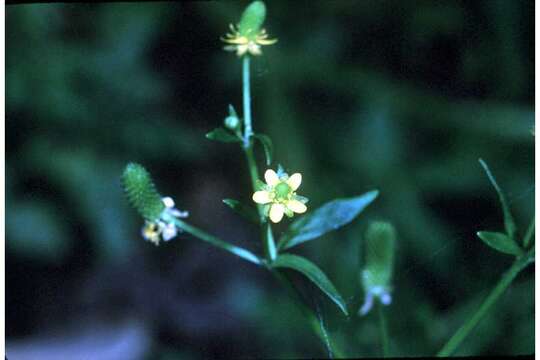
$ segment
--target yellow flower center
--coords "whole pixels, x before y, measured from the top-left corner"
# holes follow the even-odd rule
[[[275,190],[276,198],[279,200],[284,200],[288,199],[291,189],[289,185],[287,183],[283,182],[282,182],[275,186]]]

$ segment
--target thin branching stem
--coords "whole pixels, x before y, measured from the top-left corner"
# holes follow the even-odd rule
[[[251,140],[253,133],[251,111],[250,76],[250,60],[249,55],[244,55],[242,63],[243,103],[244,127],[243,147],[245,152],[252,184],[254,192],[257,190],[256,182],[259,178],[257,167],[253,150],[253,141]],[[290,281],[278,271],[269,267],[274,276],[285,286],[295,301],[309,321],[313,329],[324,345],[329,354],[334,354],[334,349],[332,349],[330,340],[324,326],[318,319],[311,309],[304,305],[296,290]],[[260,219],[261,229],[261,237],[266,259],[269,265],[272,261],[271,257],[272,249],[271,251],[268,238],[271,227],[266,231],[265,226],[267,222],[264,216],[263,210],[261,205],[257,204]]]
[[[183,221],[173,217],[168,220],[172,221],[177,227],[194,236],[202,240],[222,249],[230,252],[248,261],[257,265],[261,265],[262,263],[261,259],[257,256],[251,252],[245,249],[229,243],[213,235],[209,234],[202,230]]]
[[[534,247],[523,255],[517,258],[511,267],[504,273],[499,282],[491,292],[472,317],[462,325],[437,354],[440,357],[446,357],[452,355],[463,341],[467,337],[480,321],[487,313],[488,311],[510,285],[516,277],[526,266],[534,261]]]

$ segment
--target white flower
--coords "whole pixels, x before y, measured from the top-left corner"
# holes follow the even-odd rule
[[[174,222],[170,220],[171,217],[182,218],[188,217],[189,213],[186,211],[181,211],[175,208],[174,200],[170,197],[163,197],[162,200],[165,207],[158,221],[146,221],[141,231],[142,237],[158,246],[161,238],[165,241],[168,241],[174,238],[178,234],[179,230]]]
[[[359,315],[363,316],[367,314],[371,309],[373,305],[374,298],[377,298],[380,302],[382,304],[386,306],[390,305],[392,301],[392,297],[388,288],[381,286],[375,286],[367,291],[364,303],[359,310]]]
[[[239,57],[247,53],[256,56],[262,55],[261,45],[271,45],[276,43],[278,39],[269,39],[265,29],[263,29],[257,33],[247,34],[240,34],[238,30],[231,23],[230,28],[231,32],[226,34],[226,37],[221,39],[223,41],[229,44],[223,48],[227,51],[234,51]]]

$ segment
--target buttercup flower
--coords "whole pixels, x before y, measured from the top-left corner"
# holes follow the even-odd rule
[[[173,199],[169,197],[163,197],[162,201],[165,207],[160,217],[157,221],[146,221],[141,231],[141,234],[145,240],[152,242],[157,246],[160,240],[169,241],[177,235],[179,231],[173,221],[170,221],[170,217],[185,218],[190,214],[186,211],[180,211],[174,207],[175,204]]]
[[[269,206],[269,217],[272,222],[277,223],[281,221],[284,214],[291,218],[296,213],[304,213],[307,209],[306,204],[307,198],[297,195],[296,191],[299,187],[303,178],[300,173],[295,173],[289,177],[286,173],[277,174],[273,169],[267,169],[264,175],[266,184],[261,185],[262,189],[253,194],[253,201],[257,203]]]
[[[229,51],[235,51],[238,57],[248,53],[255,56],[262,55],[261,45],[271,45],[277,42],[277,39],[269,39],[265,29],[255,32],[252,31],[242,35],[233,24],[229,25],[231,32],[226,34],[225,38],[221,38],[221,40],[231,45],[224,46],[224,50]]]

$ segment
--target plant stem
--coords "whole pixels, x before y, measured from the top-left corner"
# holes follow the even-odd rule
[[[515,278],[526,266],[534,261],[534,247],[525,254],[517,258],[513,264],[503,275],[501,279],[477,311],[452,337],[436,355],[440,357],[444,357],[452,355],[457,348],[486,314],[487,312],[509,286]]]
[[[215,246],[221,248],[234,254],[244,259],[257,265],[261,265],[262,263],[261,259],[254,254],[247,250],[243,248],[233,245],[203,231],[183,221],[173,217],[168,220],[173,222],[178,227],[198,238]]]
[[[250,57],[246,54],[243,58],[242,66],[243,88],[243,104],[244,126],[244,148],[252,147],[251,146],[250,138],[253,133],[252,129],[251,114],[251,107],[250,84]]]
[[[253,133],[252,127],[251,108],[250,79],[250,56],[244,55],[242,63],[243,102],[244,128],[244,138],[243,147],[245,152],[253,189],[253,191],[257,191],[256,183],[259,178],[257,166],[253,150],[253,143],[251,140]],[[268,234],[271,229],[267,231],[264,226],[266,222],[262,205],[257,204],[257,209],[259,214],[261,229],[261,235],[262,243],[266,259],[271,262],[273,252],[269,243]]]
[[[383,357],[385,358],[389,356],[389,341],[387,325],[386,320],[384,313],[383,305],[379,303],[377,306],[378,308],[378,312],[380,327],[381,344]]]

